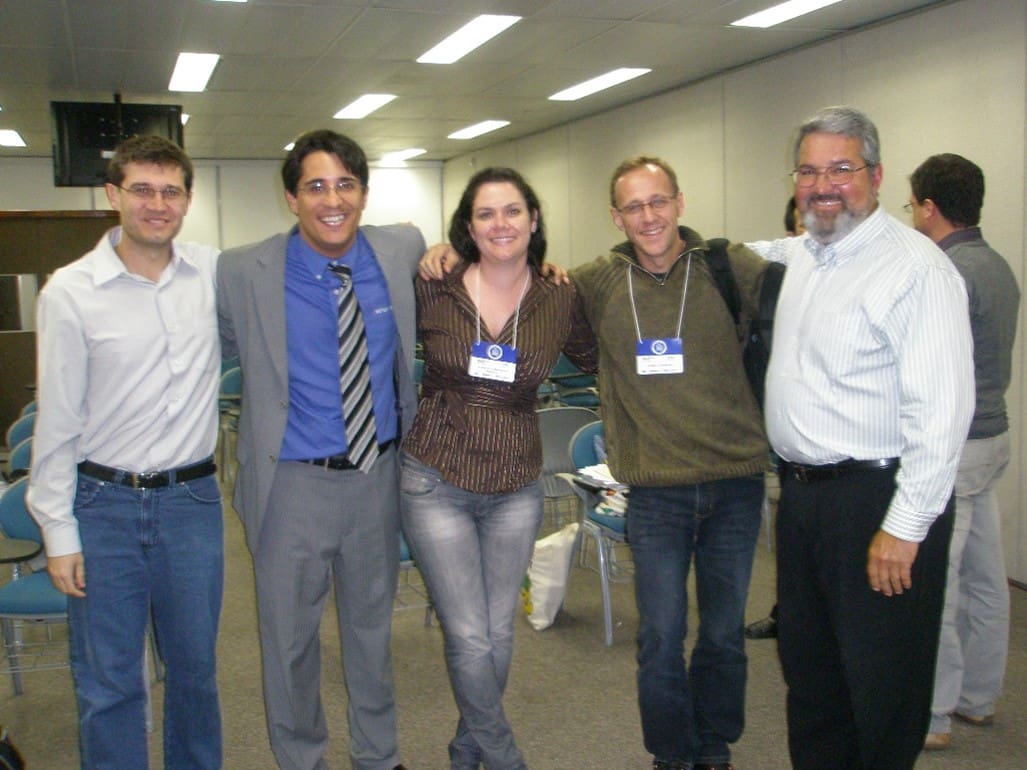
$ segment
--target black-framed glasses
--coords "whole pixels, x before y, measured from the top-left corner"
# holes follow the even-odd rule
[[[143,201],[154,201],[159,194],[164,201],[172,203],[185,199],[187,192],[181,188],[173,186],[158,189],[149,185],[141,184],[136,184],[129,187],[116,186],[120,189],[128,193],[132,196]]]
[[[912,214],[914,206],[913,202],[908,202],[902,206],[903,210],[908,214]]]
[[[647,201],[641,202],[633,202],[617,209],[620,214],[631,217],[641,215],[647,206],[654,212],[660,212],[673,202],[673,198],[662,196],[656,196]]]
[[[792,171],[792,177],[796,186],[802,188],[813,187],[820,176],[825,176],[830,185],[841,186],[850,183],[856,173],[869,167],[874,164],[866,164],[857,168],[846,164],[840,164],[821,169],[810,166],[802,166]]]
[[[341,178],[332,183],[325,180],[317,179],[302,184],[299,189],[310,196],[317,197],[326,197],[331,190],[341,197],[351,195],[362,190],[362,185],[358,180],[350,178]]]

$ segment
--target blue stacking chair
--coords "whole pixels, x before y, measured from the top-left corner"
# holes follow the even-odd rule
[[[610,591],[611,574],[625,570],[624,566],[616,561],[614,548],[618,545],[627,543],[626,518],[622,516],[612,516],[596,512],[595,508],[601,496],[592,490],[573,481],[573,474],[558,474],[569,482],[580,500],[581,508],[580,522],[582,538],[580,564],[587,566],[587,538],[591,538],[596,547],[597,565],[595,569],[599,573],[604,612],[604,640],[606,645],[613,645],[613,634],[612,605]],[[578,429],[570,439],[568,452],[576,469],[596,465],[599,461],[596,449],[596,439],[604,435],[603,422],[597,420]]]
[[[33,412],[19,417],[10,425],[6,433],[5,439],[7,448],[12,449],[27,438],[30,438],[34,432],[34,426],[36,419],[36,413]]]
[[[12,579],[0,588],[0,643],[2,643],[3,659],[0,663],[0,671],[11,676],[15,694],[20,695],[23,691],[22,673],[69,668],[67,638],[54,638],[53,625],[67,622],[67,598],[57,590],[46,572],[21,573],[22,564],[16,564]],[[42,547],[41,532],[28,512],[25,501],[28,478],[22,478],[12,484],[0,499],[0,531],[6,538],[32,541]],[[45,638],[41,641],[35,638],[38,626],[45,626]]]
[[[30,468],[33,439],[28,437],[15,446],[11,451],[8,463],[7,476],[9,480],[15,480],[27,474]]]

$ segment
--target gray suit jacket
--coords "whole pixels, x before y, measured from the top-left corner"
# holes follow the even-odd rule
[[[289,233],[282,233],[259,243],[222,252],[218,265],[218,311],[223,357],[239,356],[243,375],[243,386],[237,452],[239,466],[233,503],[244,524],[249,548],[255,551],[267,507],[278,456],[285,432],[288,409],[288,375],[285,315],[285,258]],[[383,227],[362,227],[387,280],[400,339],[395,370],[402,431],[404,435],[412,424],[416,403],[412,372],[415,343],[415,303],[413,283],[425,244],[421,233],[411,225],[394,225]]]

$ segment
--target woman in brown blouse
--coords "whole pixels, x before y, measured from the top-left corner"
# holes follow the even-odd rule
[[[460,718],[449,752],[452,770],[518,770],[525,767],[501,702],[512,654],[513,626],[520,590],[543,514],[543,495],[538,481],[543,460],[535,404],[537,387],[545,380],[562,351],[583,370],[596,370],[595,343],[572,286],[551,284],[538,276],[547,245],[538,196],[514,169],[488,168],[473,175],[449,224],[449,239],[464,261],[441,281],[417,282],[418,329],[424,348],[425,365],[421,399],[414,424],[403,445],[402,510],[404,532],[427,585],[444,632],[446,663]]]

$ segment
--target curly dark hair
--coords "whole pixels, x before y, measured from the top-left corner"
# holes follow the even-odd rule
[[[533,189],[516,170],[504,167],[489,167],[478,172],[471,177],[462,195],[458,206],[451,219],[448,238],[452,246],[466,262],[479,262],[481,255],[469,231],[475,197],[481,186],[490,183],[509,183],[514,185],[524,198],[530,215],[534,217],[536,222],[535,231],[531,234],[528,246],[528,263],[536,269],[540,268],[544,260],[547,246],[544,223],[539,198]]]

